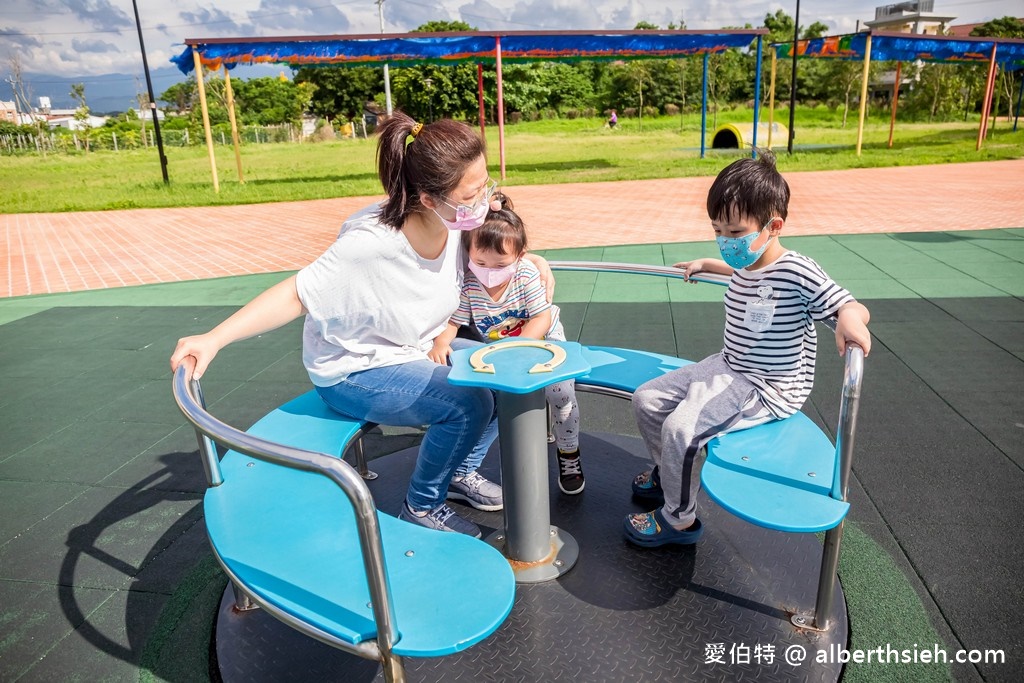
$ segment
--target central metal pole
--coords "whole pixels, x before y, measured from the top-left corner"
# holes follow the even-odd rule
[[[499,435],[502,456],[501,460],[507,557],[517,561],[530,563],[541,561],[552,553],[552,545],[548,493],[548,477],[546,431],[546,402],[543,389],[524,394],[497,392]]]

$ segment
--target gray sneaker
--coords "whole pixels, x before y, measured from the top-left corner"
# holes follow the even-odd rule
[[[497,511],[503,509],[503,499],[501,486],[486,479],[476,471],[474,471],[460,479],[453,478],[448,488],[447,495],[448,499],[468,502],[474,508],[485,511]]]
[[[457,532],[477,538],[482,538],[481,529],[474,523],[459,516],[447,505],[443,504],[432,510],[425,515],[419,516],[412,512],[407,503],[403,503],[398,519],[436,530],[447,532]]]

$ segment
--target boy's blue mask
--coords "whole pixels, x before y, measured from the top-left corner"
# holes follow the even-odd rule
[[[739,269],[748,267],[756,262],[766,250],[772,239],[771,234],[759,250],[751,251],[751,245],[771,224],[773,218],[758,232],[738,237],[717,236],[716,240],[723,259],[729,266],[735,269]]]

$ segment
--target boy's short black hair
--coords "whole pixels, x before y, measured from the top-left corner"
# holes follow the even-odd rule
[[[745,217],[755,218],[762,226],[775,217],[787,218],[790,195],[789,186],[776,167],[774,154],[765,149],[758,149],[756,158],[745,157],[732,163],[720,172],[709,190],[707,201],[707,212],[712,221],[728,221]]]

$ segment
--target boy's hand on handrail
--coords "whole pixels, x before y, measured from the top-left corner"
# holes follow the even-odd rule
[[[845,355],[847,344],[852,343],[858,345],[863,351],[866,358],[869,354],[871,346],[871,335],[867,328],[870,318],[870,314],[867,308],[858,302],[851,302],[842,306],[838,312],[835,333],[837,347],[840,357]]]
[[[732,275],[732,269],[721,260],[712,258],[702,258],[691,261],[686,261],[673,264],[673,267],[684,270],[684,279],[692,284],[697,281],[691,280],[691,276],[697,273],[702,272],[712,273],[722,275]]]

